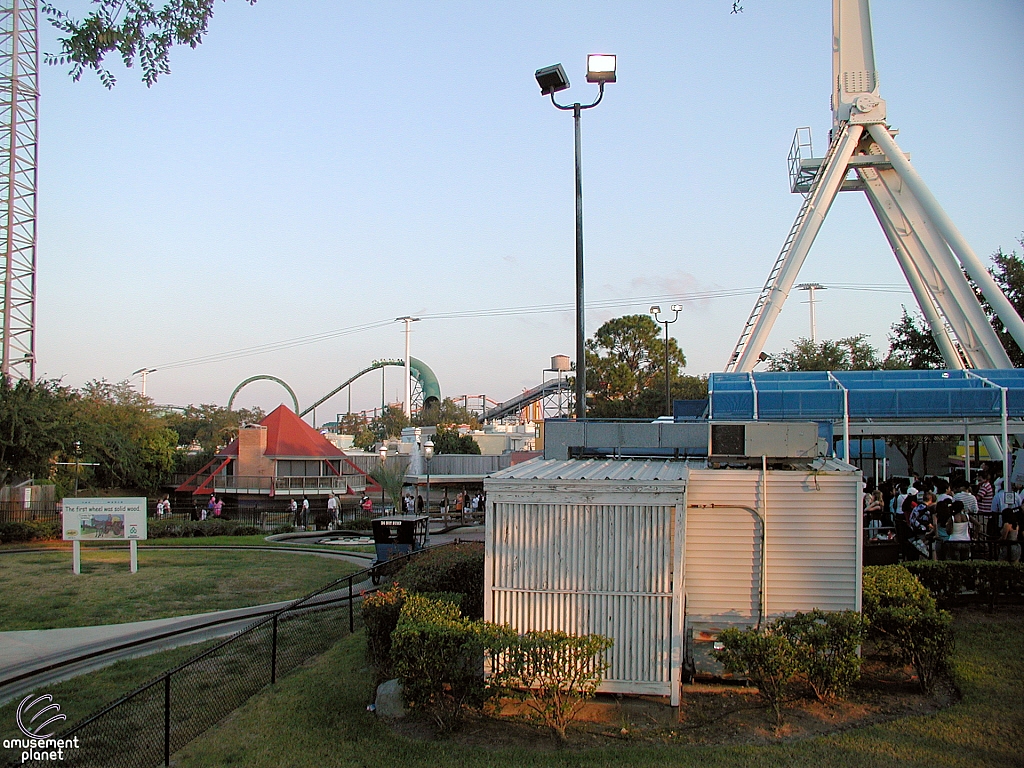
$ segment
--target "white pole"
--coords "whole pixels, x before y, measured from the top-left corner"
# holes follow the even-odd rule
[[[77,575],[81,575],[81,549],[79,540],[73,540],[73,572]]]
[[[404,370],[405,374],[404,389],[404,413],[407,418],[411,419],[411,385],[410,378],[411,374],[410,355],[410,341],[411,323],[420,319],[409,316],[404,316],[395,320],[405,322],[405,347]]]
[[[130,540],[130,572],[135,574],[138,570],[138,541],[133,539],[134,540]]]

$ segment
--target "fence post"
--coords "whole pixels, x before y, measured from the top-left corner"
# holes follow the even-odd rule
[[[353,596],[353,576],[348,576],[348,584],[349,618],[349,625],[350,633],[354,632],[354,619]]]
[[[272,646],[271,671],[271,684],[276,683],[276,668],[277,650],[278,628],[278,614],[275,613],[273,617]]]
[[[170,766],[170,710],[171,688],[171,674],[165,675],[164,698],[164,762],[165,766]]]

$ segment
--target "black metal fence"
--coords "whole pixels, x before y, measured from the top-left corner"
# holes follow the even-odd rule
[[[62,503],[56,501],[50,502],[34,502],[26,503],[19,501],[0,501],[0,523],[7,522],[59,522],[61,518]]]
[[[365,569],[337,580],[254,623],[184,663],[165,672],[54,737],[60,739],[78,738],[79,748],[65,751],[64,765],[92,768],[148,768],[170,764],[170,756],[221,720],[266,686],[312,657],[324,652],[340,639],[356,629],[355,601],[361,596],[354,592],[354,586],[369,577],[370,569]],[[422,550],[395,559],[404,560],[418,556]]]

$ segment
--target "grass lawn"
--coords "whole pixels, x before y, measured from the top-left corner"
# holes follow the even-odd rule
[[[122,623],[242,607],[298,597],[360,568],[344,561],[306,555],[237,550],[181,550],[139,549],[139,572],[130,574],[128,546],[112,549],[84,546],[82,550],[82,575],[72,574],[70,552],[59,551],[0,555],[5,595],[0,604],[0,631],[42,629]]]
[[[1019,743],[1024,720],[1020,689],[1024,674],[1024,613],[1017,607],[992,615],[971,611],[959,614],[955,623],[956,649],[952,674],[963,695],[962,701],[934,715],[906,718],[819,738],[762,746],[709,747],[680,745],[616,744],[603,749],[490,749],[463,747],[450,740],[419,742],[398,737],[364,709],[371,698],[371,677],[364,658],[365,639],[361,633],[343,640],[324,655],[251,700],[227,720],[181,750],[174,758],[175,766],[356,766],[379,765],[425,766],[665,766],[793,766],[858,768],[967,767],[1023,765]]]
[[[122,660],[103,668],[60,683],[49,685],[34,692],[38,694],[49,693],[60,706],[62,713],[66,715],[68,724],[76,722],[164,671],[187,660],[196,654],[220,641],[212,640],[202,643],[184,646],[142,657]],[[0,707],[0,739],[16,737],[19,733],[15,723],[15,711],[23,695]]]

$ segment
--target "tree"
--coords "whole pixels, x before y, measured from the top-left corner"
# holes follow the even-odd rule
[[[60,38],[61,53],[43,56],[47,64],[71,64],[70,76],[78,81],[86,68],[94,70],[105,87],[112,88],[116,83],[116,77],[102,65],[107,55],[116,52],[126,67],[132,67],[137,61],[141,65],[143,80],[150,88],[161,74],[170,74],[169,51],[176,44],[186,44],[195,49],[202,41],[213,14],[214,0],[167,0],[159,10],[151,0],[93,0],[93,10],[80,22],[45,0],[40,9],[51,25],[66,35]],[[257,0],[245,0],[252,6]]]
[[[885,367],[893,369],[903,368],[914,369],[939,369],[948,367],[923,316],[918,313],[911,315],[903,305],[901,321],[893,324],[889,335],[890,349],[885,361]]]
[[[42,380],[32,383],[24,379],[16,382],[5,376],[0,376],[0,484],[7,483],[12,477],[48,479],[53,469],[52,463],[60,454],[73,456],[73,445],[76,438],[75,411],[77,393],[54,380]]]
[[[457,454],[480,455],[481,451],[478,443],[470,435],[461,435],[457,428],[439,425],[433,440],[435,454]]]
[[[877,350],[865,341],[866,335],[861,334],[834,341],[828,340],[816,343],[806,338],[795,339],[793,348],[767,357],[769,370],[776,371],[819,371],[842,370],[875,370],[883,367],[883,362],[879,359]]]
[[[411,425],[402,408],[397,406],[390,406],[379,417],[375,417],[369,424],[369,430],[374,436],[374,441],[380,441],[392,437],[399,437],[403,429]]]
[[[586,343],[587,383],[592,402],[588,406],[588,415],[597,418],[653,418],[662,414],[664,406],[665,348],[661,327],[649,315],[628,315],[605,322]],[[686,365],[685,357],[675,339],[669,338],[669,363],[670,390],[700,391],[699,378],[681,376],[678,370]],[[706,397],[706,381],[703,392]]]
[[[236,438],[241,424],[259,423],[266,415],[261,408],[230,410],[226,407],[210,404],[202,404],[198,406],[188,405],[183,412],[172,412],[163,417],[166,425],[178,434],[178,446],[188,446],[197,441],[203,452],[211,455]]]
[[[172,471],[178,437],[152,409],[152,401],[136,392],[126,381],[114,384],[104,381],[93,381],[86,384],[76,402],[76,438],[81,441],[81,461],[96,462],[92,476],[100,487],[118,487],[151,491],[158,488],[161,480]]]
[[[473,429],[479,428],[479,421],[476,415],[463,406],[457,404],[448,397],[439,403],[434,403],[423,409],[414,417],[413,422],[415,426],[436,426],[442,424],[453,424],[466,425]]]
[[[1014,251],[1005,253],[1000,246],[992,256],[993,267],[988,270],[1018,314],[1024,316],[1024,259]],[[1014,367],[1024,367],[1024,353],[1006,329],[1002,322],[996,315],[988,301],[983,296],[972,280],[973,285],[990,321],[1010,359]],[[1024,247],[1024,233],[1017,240]]]

